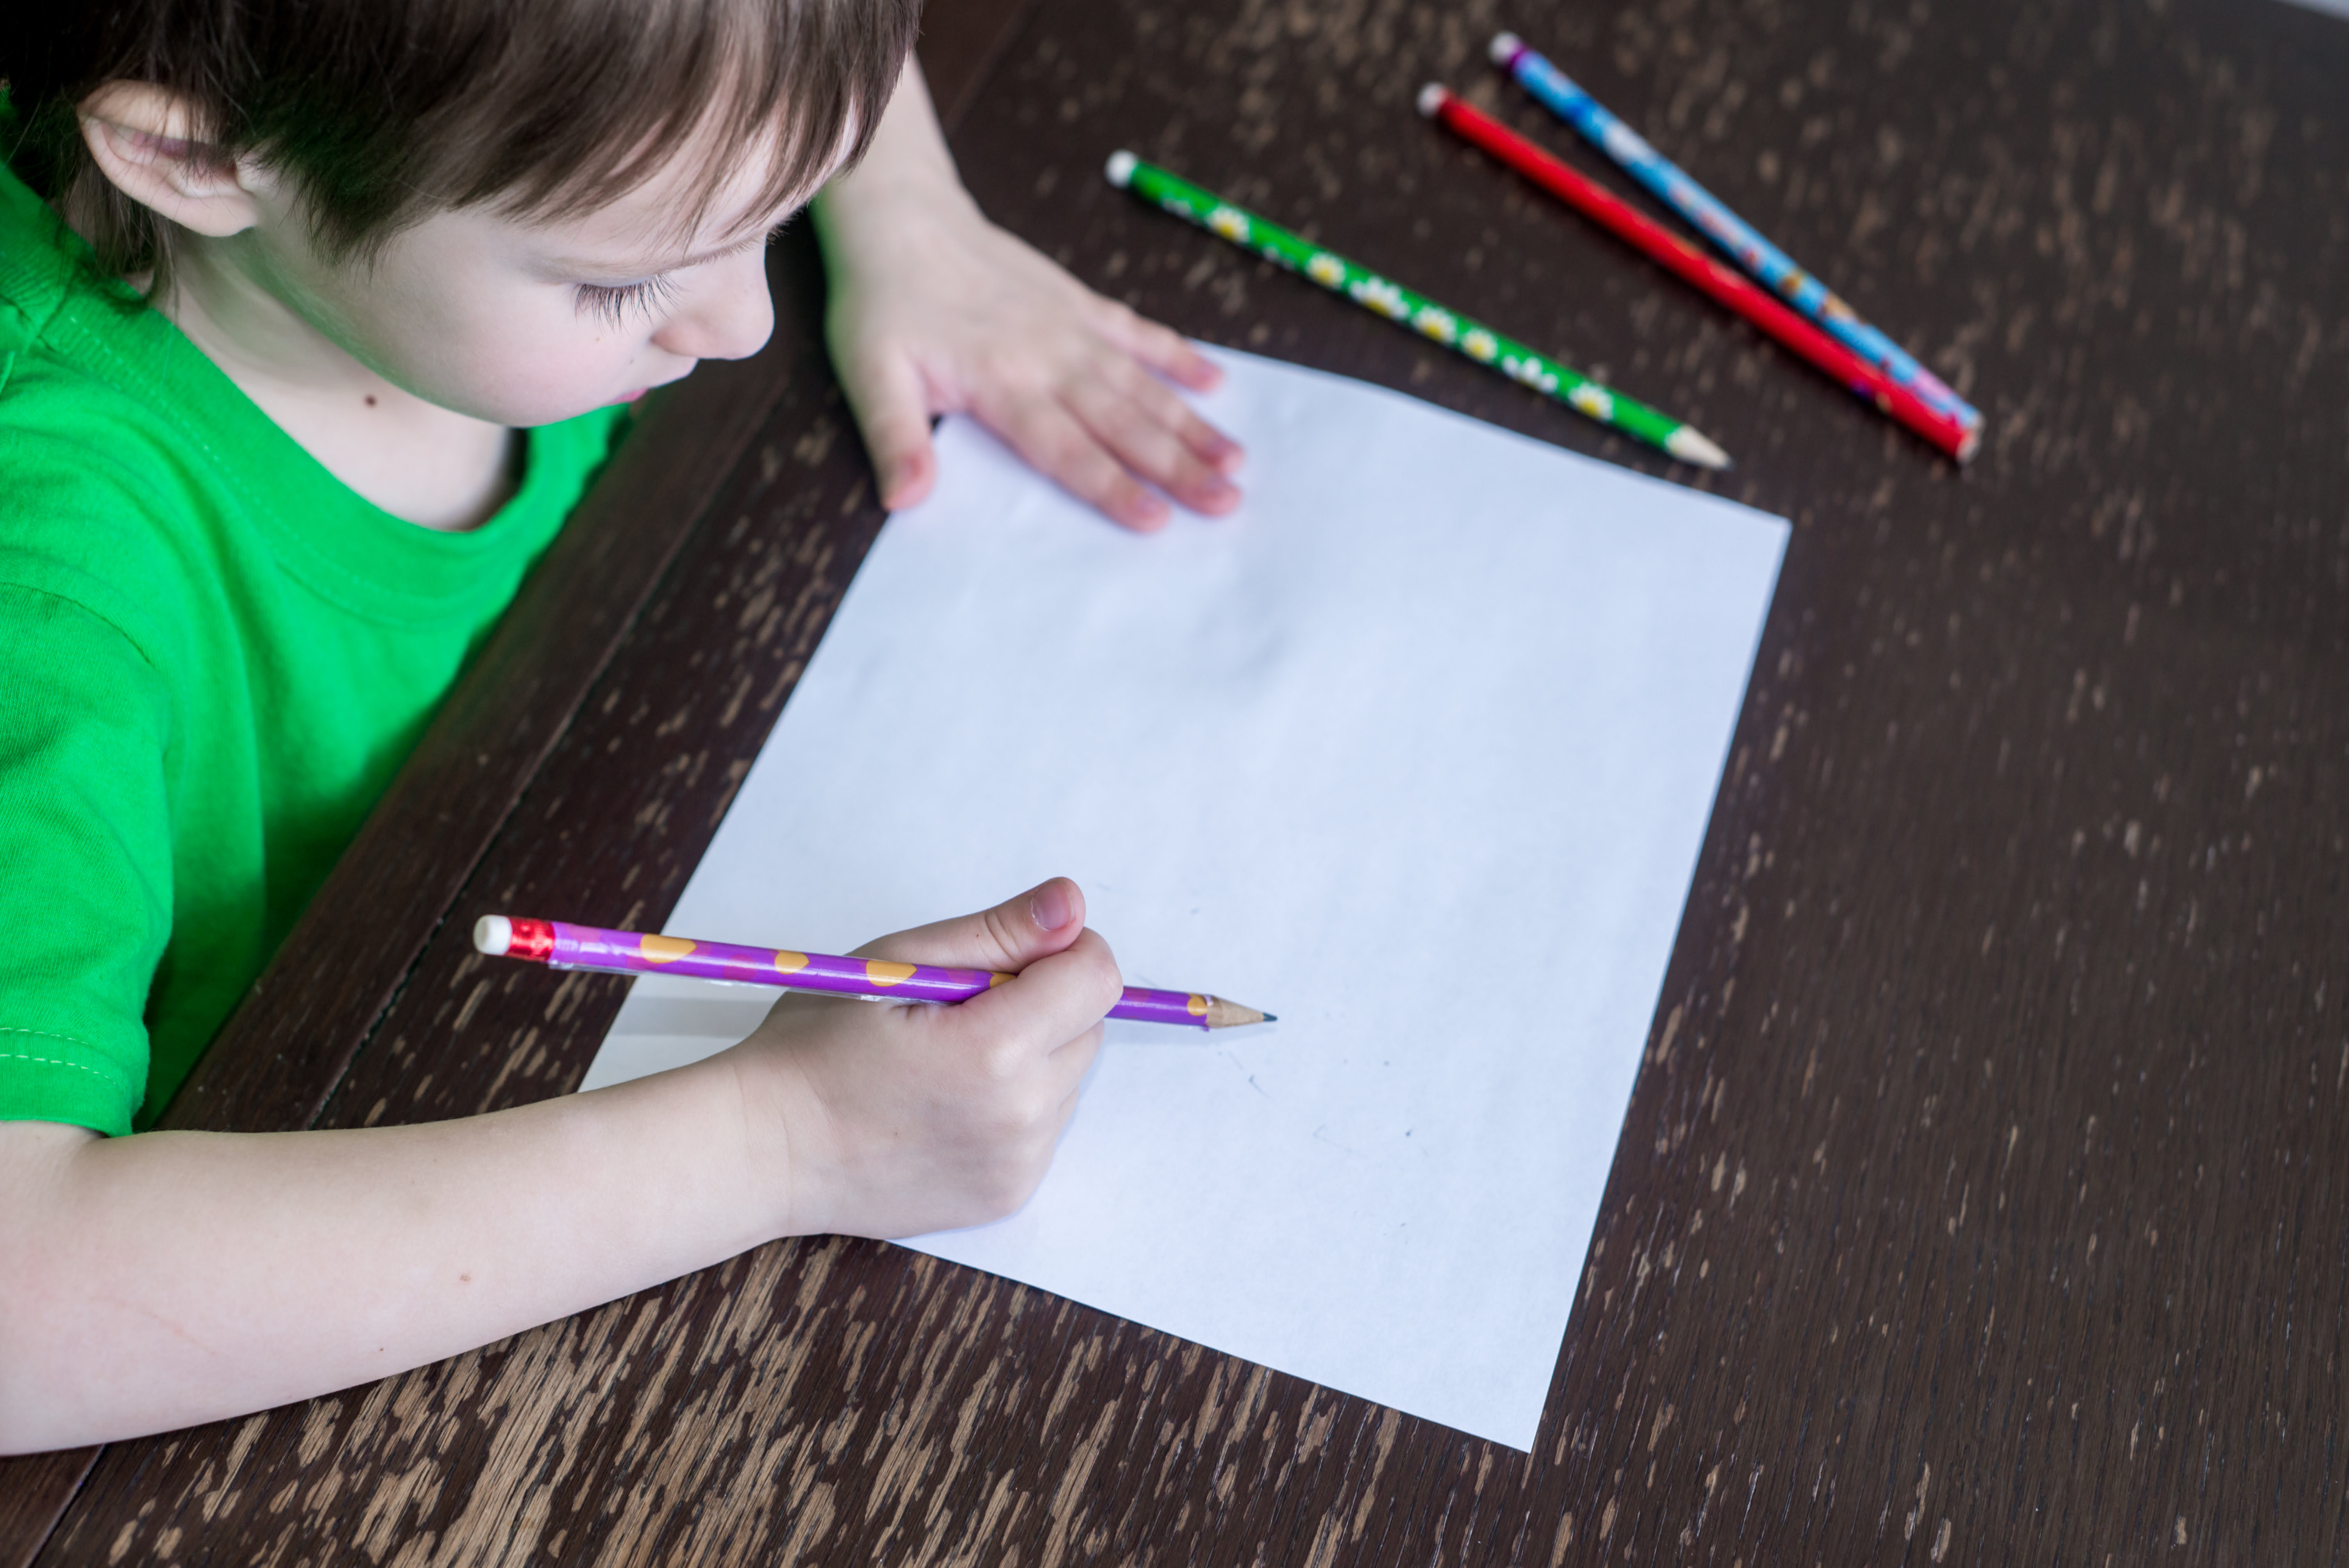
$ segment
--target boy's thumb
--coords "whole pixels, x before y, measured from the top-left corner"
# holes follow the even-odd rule
[[[893,511],[916,504],[929,493],[935,480],[936,460],[931,439],[929,414],[918,372],[903,358],[884,358],[843,377],[843,383],[876,476],[881,505]]]
[[[1085,903],[1080,887],[1068,878],[1055,878],[988,910],[897,934],[871,944],[858,954],[941,966],[1017,973],[1035,962],[1067,949],[1084,930]]]

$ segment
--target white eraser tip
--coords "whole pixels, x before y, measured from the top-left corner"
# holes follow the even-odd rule
[[[1120,150],[1113,153],[1107,161],[1106,176],[1112,184],[1122,189],[1128,186],[1139,161],[1135,155],[1127,150]]]
[[[473,931],[473,941],[477,950],[483,954],[495,956],[507,954],[511,949],[512,934],[512,923],[508,917],[498,915],[485,915],[477,920]]]
[[[1510,65],[1524,46],[1521,39],[1512,33],[1503,32],[1495,36],[1489,46],[1490,57],[1495,63],[1505,67]]]
[[[1444,99],[1447,96],[1445,88],[1439,84],[1430,83],[1421,88],[1416,100],[1417,108],[1423,117],[1433,118],[1436,115]]]

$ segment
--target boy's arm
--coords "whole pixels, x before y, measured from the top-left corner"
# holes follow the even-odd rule
[[[399,1128],[258,1135],[154,1132],[111,1140],[57,1123],[0,1125],[0,1187],[10,1194],[0,1236],[0,1452],[57,1448],[181,1427],[295,1400],[419,1366],[681,1274],[786,1232],[789,1199],[748,1142],[730,1068],[715,1060],[674,1074],[464,1120]]]
[[[780,1235],[826,1232],[895,1236],[979,1222],[1015,1208],[1040,1180],[1120,985],[1105,944],[1082,928],[1082,902],[1072,884],[1057,881],[990,912],[875,943],[876,956],[1020,972],[1013,982],[950,1009],[788,997],[751,1039],[704,1063],[614,1088],[455,1121],[392,1128],[258,1135],[155,1132],[109,1140],[60,1123],[0,1123],[0,1454],[75,1446],[217,1419],[336,1389],[441,1358],[701,1267]]]
[[[1154,371],[1196,390],[1213,387],[1219,374],[1176,333],[1089,290],[1032,248],[985,220],[957,179],[918,67],[910,58],[864,161],[818,196],[813,211],[833,286],[826,325],[835,366],[868,446],[886,507],[912,505],[927,493],[936,475],[928,426],[933,414],[969,411],[997,431],[1031,464],[1120,522],[1145,530],[1164,523],[1168,509],[1144,480],[1196,511],[1227,512],[1239,498],[1228,477],[1239,468],[1241,449],[1199,418]]]

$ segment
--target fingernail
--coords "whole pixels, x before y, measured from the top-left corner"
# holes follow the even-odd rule
[[[1230,510],[1237,504],[1240,499],[1240,491],[1231,485],[1219,483],[1208,487],[1204,492],[1202,498],[1203,510],[1219,513]]]
[[[1070,921],[1072,912],[1066,887],[1061,881],[1057,879],[1041,886],[1030,898],[1030,913],[1040,928],[1046,932],[1057,932]]]

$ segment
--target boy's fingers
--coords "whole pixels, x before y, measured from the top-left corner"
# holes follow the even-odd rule
[[[995,989],[990,997],[999,1007],[1019,1005],[1023,999],[1014,994],[1026,989],[1028,1006],[1041,1006],[1063,1021],[1047,1027],[1038,1040],[1054,1054],[1075,1044],[1081,1051],[1071,1063],[1089,1062],[1099,1043],[1098,1026],[1119,1002],[1125,985],[1112,949],[1101,934],[1082,927],[1065,949],[1030,963],[1015,980]],[[1081,1039],[1090,1030],[1093,1034],[1090,1045]],[[988,1003],[988,995],[973,1000]]]
[[[1081,890],[1071,879],[1056,877],[988,910],[892,934],[857,950],[857,956],[885,958],[897,962],[1017,974],[1037,960],[1061,951],[1075,942],[1084,927],[1085,903]]]
[[[908,356],[875,353],[841,363],[841,379],[875,471],[881,504],[890,511],[916,504],[928,493],[936,478],[936,459],[931,440],[928,406],[920,375]]]
[[[1201,418],[1187,401],[1156,378],[1134,367],[1123,380],[1122,389],[1149,419],[1173,432],[1185,448],[1225,477],[1237,473],[1244,464],[1244,448]]]
[[[1092,434],[1125,467],[1160,487],[1190,510],[1213,515],[1227,512],[1238,504],[1240,492],[1191,448],[1179,428],[1161,417],[1164,412],[1097,384],[1081,387],[1073,393],[1074,410]]]
[[[1104,300],[1096,322],[1097,329],[1109,340],[1158,371],[1195,390],[1209,390],[1220,384],[1223,373],[1182,335],[1118,303]]]
[[[1071,1084],[1055,1112],[1051,1129],[1052,1140],[1056,1145],[1078,1109],[1081,1095],[1082,1078],[1081,1074]],[[1095,1049],[1098,1047],[1098,1031],[1092,1031],[1095,1037]],[[1089,1066],[1091,1058],[1090,1052],[1086,1058]]]
[[[1123,983],[1108,945],[1098,934],[1082,929],[1065,949],[1032,961],[1012,979],[963,1003],[934,1011],[936,1024],[960,1034],[972,1047],[988,1054],[999,1067],[1014,1063],[1022,1073],[1041,1068],[1057,1076],[1074,1067],[1065,1080],[1073,1086],[1098,1044],[1098,1026],[1119,999]],[[1090,1047],[1082,1039],[1090,1033],[1096,1037]],[[1061,1053],[1072,1049],[1080,1054],[1065,1058]]]
[[[1179,416],[1174,422],[1178,435],[1195,454],[1226,478],[1235,475],[1245,466],[1245,449],[1240,444],[1203,419],[1186,405],[1181,405]]]
[[[1171,513],[1164,501],[1143,486],[1082,423],[1055,398],[1039,397],[1001,406],[981,406],[979,415],[1030,465],[1118,523],[1139,531],[1153,531],[1166,522]]]
[[[1050,1054],[1050,1062],[1055,1072],[1061,1075],[1068,1093],[1072,1096],[1101,1049],[1103,1040],[1103,1026],[1098,1023],[1083,1033],[1058,1046]],[[1110,1005],[1116,1005],[1114,996]]]
[[[1221,383],[1221,371],[1182,335],[1123,306],[1107,301],[1101,330],[1106,339],[1139,362],[1196,391],[1209,390]],[[1161,418],[1179,430],[1187,445],[1226,477],[1238,471],[1246,457],[1242,446],[1200,418],[1174,393],[1147,375],[1129,378],[1135,384],[1126,390],[1155,409],[1167,407]]]

